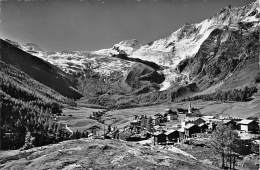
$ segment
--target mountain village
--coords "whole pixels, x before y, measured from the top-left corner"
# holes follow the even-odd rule
[[[255,140],[260,137],[259,130],[259,121],[257,118],[245,119],[234,117],[212,116],[201,116],[199,109],[192,107],[190,102],[187,109],[183,108],[169,109],[171,108],[166,109],[164,113],[159,113],[152,116],[147,117],[145,114],[135,115],[129,123],[129,124],[122,128],[118,128],[115,126],[108,125],[108,128],[104,129],[104,133],[96,133],[101,129],[97,126],[93,126],[89,132],[89,136],[96,136],[100,135],[110,139],[120,139],[128,141],[140,141],[149,139],[152,140],[154,145],[165,145],[177,143],[184,143],[187,141],[201,137],[204,134],[209,134],[213,132],[218,124],[222,124],[229,127],[233,130],[237,131],[242,141],[243,140],[253,140],[257,143],[260,143],[260,140]],[[102,112],[94,112],[92,118],[101,121],[102,117]]]

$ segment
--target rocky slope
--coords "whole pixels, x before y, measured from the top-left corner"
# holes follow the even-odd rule
[[[85,139],[81,139],[79,140],[74,140],[62,142],[58,144],[35,148],[25,151],[11,151],[0,153],[0,169],[36,169],[40,170],[47,169],[62,169],[66,170],[73,169],[119,169],[174,169],[178,170],[189,169],[200,170],[213,169],[217,169],[209,165],[205,165],[201,163],[192,156],[173,147],[172,149],[164,149],[156,147],[152,147],[144,146],[132,143],[128,143],[120,141],[111,140]]]

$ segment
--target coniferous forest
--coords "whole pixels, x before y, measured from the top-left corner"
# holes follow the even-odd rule
[[[26,74],[13,67],[2,62],[0,62],[0,101],[1,99],[0,107],[1,111],[0,118],[1,122],[0,123],[1,149],[18,149],[25,145],[25,143],[33,139],[33,143],[35,146],[39,146],[60,141],[68,138],[68,134],[59,127],[60,125],[53,120],[55,116],[61,113],[63,105],[70,105],[75,104],[73,100],[64,97],[48,87],[32,79]]]
[[[224,91],[222,91],[220,90],[213,93],[201,95],[197,95],[193,97],[189,97],[182,100],[183,101],[199,100],[200,99],[207,101],[215,100],[216,101],[234,101],[243,102],[249,100],[252,95],[257,92],[257,88],[255,86],[249,87],[245,86],[247,87],[245,87],[241,89],[235,89]]]

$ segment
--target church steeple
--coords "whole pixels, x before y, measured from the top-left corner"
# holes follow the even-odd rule
[[[188,114],[191,114],[192,113],[192,109],[191,102],[189,102],[188,110]]]

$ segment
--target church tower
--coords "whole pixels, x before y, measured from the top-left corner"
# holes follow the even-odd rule
[[[192,109],[191,102],[189,102],[188,110],[188,114],[191,114],[192,113]]]

